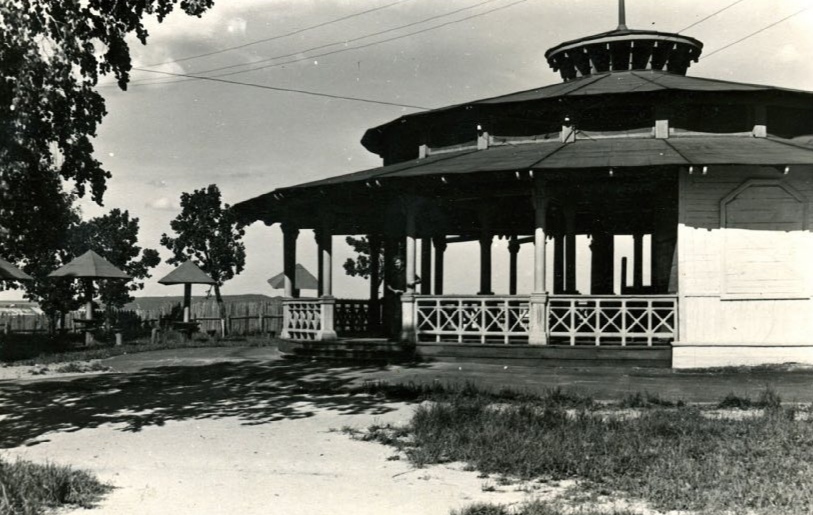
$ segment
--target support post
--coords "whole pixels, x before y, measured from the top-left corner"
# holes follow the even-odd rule
[[[283,224],[282,229],[283,233],[284,287],[284,296],[287,298],[295,298],[299,297],[299,292],[295,283],[296,259],[296,241],[300,230],[287,224]]]
[[[643,285],[643,234],[639,233],[633,234],[633,286],[635,293],[639,293]]]
[[[85,336],[85,344],[89,346],[94,343],[94,337],[92,332],[94,315],[93,311],[93,303],[94,289],[93,280],[88,278],[89,279],[85,279],[86,301],[86,320],[87,320]]]
[[[191,320],[191,289],[192,287],[191,283],[184,283],[184,288],[183,311],[183,322],[188,324]]]
[[[508,246],[509,256],[509,295],[517,295],[517,258],[520,246],[517,236],[513,235],[510,239]]]
[[[404,292],[401,297],[401,330],[399,340],[403,342],[411,343],[416,341],[416,323],[414,310],[415,304],[416,269],[416,209],[415,202],[407,199],[405,212],[406,218],[406,262],[405,266],[406,272],[406,283]]]
[[[529,343],[533,345],[546,345],[548,341],[548,317],[547,312],[548,296],[546,284],[546,232],[548,199],[545,185],[541,179],[536,179],[534,186],[534,262],[534,288],[530,298]]]
[[[592,236],[591,248],[592,252],[591,261],[591,295],[607,295],[613,293],[614,265],[613,261],[614,253],[613,233],[608,232],[605,228],[601,227],[595,230]]]
[[[319,279],[320,290],[321,328],[316,336],[316,340],[321,341],[328,341],[335,340],[337,336],[334,323],[336,299],[332,296],[332,236],[329,225],[325,223],[323,228],[317,231],[316,235],[320,260]]]
[[[421,238],[421,269],[420,280],[421,278],[420,288],[421,294],[426,295],[431,294],[432,282],[432,257],[431,238]]]
[[[565,246],[566,250],[565,263],[565,292],[569,294],[575,294],[577,290],[576,281],[576,242],[575,219],[575,207],[571,204],[565,208]]]
[[[434,288],[434,295],[443,295],[444,271],[444,254],[447,246],[446,237],[445,235],[433,239],[433,243],[435,250],[435,265]]]
[[[564,290],[564,282],[565,274],[564,270],[565,250],[564,244],[565,242],[564,234],[559,233],[554,236],[554,260],[553,265],[554,269],[553,276],[553,294],[561,294]]]
[[[477,295],[493,295],[492,284],[492,244],[493,240],[492,227],[492,221],[493,211],[489,209],[482,209],[480,213],[481,231],[479,240],[480,246],[480,289]]]
[[[381,307],[379,296],[380,272],[381,239],[379,236],[370,234],[368,239],[370,250],[370,308],[368,314],[368,328],[372,331],[379,330],[381,322]]]
[[[768,133],[767,128],[767,109],[765,105],[758,105],[754,107],[754,124],[752,132],[752,136],[758,138],[766,138]]]

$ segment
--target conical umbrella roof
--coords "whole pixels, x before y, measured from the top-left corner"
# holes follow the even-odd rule
[[[215,281],[211,278],[192,261],[186,261],[179,266],[174,270],[158,281],[161,284],[167,285],[180,284],[215,284]]]
[[[67,264],[49,274],[50,277],[86,278],[93,279],[130,279],[132,278],[93,251],[89,250],[84,254],[76,258]]]
[[[296,264],[295,273],[295,287],[299,289],[305,289],[314,290],[318,289],[318,281],[302,264]],[[279,289],[284,288],[284,272],[283,272],[274,276],[267,281],[271,286],[273,288]]]
[[[0,280],[33,280],[33,278],[29,275],[24,272],[4,259],[0,258]]]

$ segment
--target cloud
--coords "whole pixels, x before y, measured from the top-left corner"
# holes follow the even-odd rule
[[[789,43],[782,46],[780,50],[777,53],[777,57],[779,61],[786,64],[796,62],[800,60],[802,56],[801,54],[794,45]]]
[[[146,184],[152,186],[159,188],[164,188],[168,187],[168,183],[164,180],[160,180],[156,179],[157,180],[152,180],[147,182]]]
[[[160,197],[158,198],[146,203],[145,206],[156,210],[172,211],[176,211],[180,208],[176,201],[172,200],[167,197]]]

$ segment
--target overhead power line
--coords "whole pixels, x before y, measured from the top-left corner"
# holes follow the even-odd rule
[[[352,97],[311,91],[292,88],[285,88],[253,83],[249,83],[231,80],[205,76],[199,76],[177,73],[147,70],[151,72],[171,76],[183,77],[242,86],[275,91],[297,93],[313,96],[375,104],[393,106],[421,110],[430,110],[431,108],[407,104],[393,102],[373,100],[359,97]]]
[[[436,15],[406,24],[348,39],[333,42],[285,54],[278,55],[257,61],[241,63],[203,70],[197,70],[189,73],[198,74],[204,74],[247,66],[254,66],[258,64],[283,59],[334,46],[347,44],[411,27],[456,14],[482,6],[498,0],[485,0],[478,3],[442,14]],[[373,45],[363,45],[304,57],[270,66],[280,66],[342,52]],[[185,82],[183,81],[134,81],[133,85],[145,83],[150,84],[176,82]],[[228,76],[232,73],[215,75],[216,76]],[[418,33],[417,32],[403,36],[404,37]],[[383,43],[392,39],[381,41]],[[253,70],[244,70],[248,72]]]
[[[676,32],[679,34],[702,23],[707,20],[715,16],[746,0],[738,0],[730,4],[723,8],[711,14],[688,26]]]
[[[416,31],[386,39],[352,47],[340,49],[277,63],[256,66],[248,69],[219,74],[210,77],[225,77],[269,68],[282,66],[295,63],[335,54],[362,49],[397,40],[438,29],[490,14],[513,6],[528,1],[526,0],[518,0],[508,4],[462,18]],[[187,82],[192,79],[187,80],[179,80],[156,82],[133,84],[139,86],[150,84],[169,84],[183,82]],[[135,70],[151,73],[162,73],[154,70],[139,68],[132,68]],[[208,71],[203,71],[198,73],[204,73]],[[488,0],[487,3],[495,0]]]
[[[292,31],[281,35],[256,40],[239,45],[228,47],[213,51],[158,63],[150,64],[144,66],[152,67],[175,63],[183,62],[195,59],[216,55],[235,50],[244,48],[255,45],[288,37],[333,24],[384,9],[410,1],[411,0],[398,0],[398,1],[374,8],[358,12],[338,18]]]
[[[706,59],[722,51],[746,40],[763,32],[800,14],[812,8],[809,6],[764,27],[741,38],[731,43],[717,49],[700,58],[702,59]]]

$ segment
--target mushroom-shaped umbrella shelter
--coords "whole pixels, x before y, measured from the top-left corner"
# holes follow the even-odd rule
[[[33,280],[32,277],[21,270],[4,259],[0,258],[0,280],[4,281],[17,280],[21,281],[24,280]]]
[[[302,289],[318,290],[318,280],[301,264],[297,263],[295,269],[293,285],[293,289],[297,292]],[[272,288],[279,289],[283,289],[285,286],[285,273],[282,272],[272,277],[267,281]]]
[[[82,279],[85,285],[87,304],[87,310],[85,323],[88,329],[92,328],[93,322],[93,308],[92,301],[94,292],[93,279],[110,279],[127,280],[132,278],[93,251],[90,250],[48,275],[48,277],[75,278]],[[89,330],[86,334],[86,343],[92,343],[92,335]]]
[[[217,282],[211,278],[192,261],[186,261],[179,266],[174,270],[158,281],[161,284],[167,285],[180,284],[184,284],[183,319],[183,323],[189,323],[191,318],[190,314],[191,300],[191,284],[204,284],[213,285]]]

